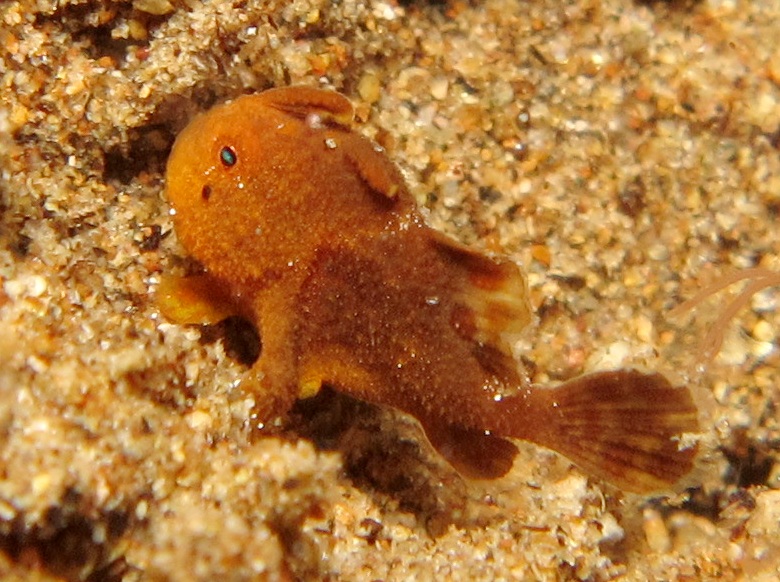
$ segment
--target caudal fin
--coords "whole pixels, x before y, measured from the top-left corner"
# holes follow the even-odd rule
[[[618,370],[591,374],[572,380],[554,389],[541,391],[544,403],[539,410],[546,427],[535,435],[528,432],[523,437],[558,451],[585,470],[627,491],[643,493],[669,488],[692,470],[697,450],[696,446],[681,447],[680,439],[684,433],[695,433],[699,431],[697,408],[688,389],[673,386],[661,374],[644,374],[634,370]]]

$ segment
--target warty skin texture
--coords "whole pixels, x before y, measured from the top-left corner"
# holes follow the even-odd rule
[[[698,431],[697,410],[687,389],[673,387],[662,375],[626,370],[599,372],[569,381],[554,389],[527,385],[509,345],[531,318],[524,275],[513,261],[473,251],[427,226],[396,167],[380,148],[351,129],[352,109],[348,100],[337,93],[304,87],[290,87],[242,97],[197,117],[178,137],[168,162],[166,191],[175,211],[175,229],[183,245],[208,270],[207,280],[199,279],[198,301],[217,306],[204,320],[236,313],[255,323],[262,338],[262,353],[242,384],[257,395],[259,422],[266,424],[287,412],[297,398],[314,395],[323,384],[365,401],[399,408],[418,419],[432,445],[465,476],[495,479],[510,470],[517,448],[508,439],[524,439],[557,450],[588,471],[627,490],[642,492],[667,488],[691,469],[696,448],[678,450],[679,435]]]

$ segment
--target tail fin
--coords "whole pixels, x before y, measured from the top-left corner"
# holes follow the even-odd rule
[[[618,370],[591,374],[570,381],[555,389],[534,391],[545,401],[540,408],[540,426],[545,425],[545,429],[531,432],[524,427],[522,437],[560,452],[586,471],[604,479],[624,490],[641,493],[669,488],[692,470],[697,450],[696,446],[682,447],[680,441],[683,434],[699,432],[698,412],[688,389],[673,387],[665,377],[659,374],[645,374],[632,370]]]

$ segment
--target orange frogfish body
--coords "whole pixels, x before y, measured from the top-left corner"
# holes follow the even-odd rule
[[[679,436],[698,430],[697,410],[687,389],[674,387],[661,375],[628,370],[600,372],[578,378],[552,389],[527,385],[509,346],[530,319],[525,278],[514,261],[473,251],[427,226],[399,172],[380,147],[353,131],[351,102],[338,93],[306,87],[288,87],[239,98],[196,117],[177,139],[167,165],[167,194],[175,212],[174,221],[179,240],[208,271],[208,279],[197,279],[198,297],[219,306],[172,316],[178,320],[215,319],[234,312],[254,321],[262,338],[262,353],[244,381],[245,389],[255,392],[261,424],[283,416],[297,399],[314,395],[323,384],[362,400],[398,408],[418,419],[432,445],[460,472],[470,477],[495,478],[509,471],[517,449],[510,439],[525,439],[560,452],[589,472],[627,490],[642,492],[669,487],[691,469],[696,447],[680,449]]]

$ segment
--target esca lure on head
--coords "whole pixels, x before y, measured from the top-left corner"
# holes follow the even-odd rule
[[[336,92],[293,86],[239,98],[196,117],[177,138],[167,165],[167,195],[175,210],[174,225],[182,244],[207,269],[207,276],[166,285],[179,299],[164,309],[177,322],[213,321],[230,314],[240,314],[255,323],[262,338],[262,353],[243,381],[243,388],[254,393],[261,424],[286,414],[297,399],[312,396],[324,385],[356,398],[399,409],[417,418],[432,446],[462,474],[476,478],[496,478],[508,472],[517,451],[510,439],[523,439],[558,451],[587,471],[628,491],[645,492],[670,487],[691,469],[696,448],[679,449],[679,436],[698,430],[697,411],[688,389],[674,387],[661,375],[628,370],[599,372],[573,379],[555,388],[528,386],[510,350],[512,340],[530,320],[525,277],[513,261],[471,250],[427,226],[399,172],[381,148],[351,129],[353,111],[349,100]]]

